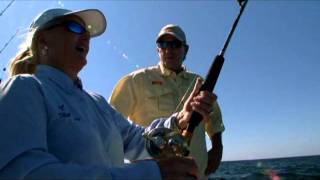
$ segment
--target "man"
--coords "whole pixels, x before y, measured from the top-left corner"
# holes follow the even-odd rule
[[[160,60],[158,65],[135,71],[121,79],[115,87],[109,100],[111,104],[121,113],[136,123],[145,126],[149,125],[153,119],[161,117],[167,117],[178,110],[182,109],[185,99],[189,95],[192,88],[198,75],[187,71],[183,63],[186,57],[189,47],[187,44],[185,33],[178,25],[168,24],[161,29],[156,40],[158,53]],[[221,134],[224,130],[220,109],[216,102],[211,115],[211,120],[206,123],[200,123],[196,129],[192,138],[190,148],[191,152],[191,156],[195,158],[202,175],[207,175],[214,172],[218,167],[221,160],[223,148]],[[205,139],[205,132],[207,132],[211,140],[213,148],[207,153]]]

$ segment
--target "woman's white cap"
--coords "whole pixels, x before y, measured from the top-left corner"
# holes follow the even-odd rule
[[[86,28],[89,32],[91,37],[95,37],[100,35],[105,31],[107,24],[106,19],[104,15],[100,10],[94,9],[88,9],[76,11],[66,10],[68,9],[55,8],[57,9],[49,9],[39,14],[33,21],[30,26],[30,30],[34,30],[35,29],[37,30],[42,28],[46,26],[48,23],[57,18],[60,18],[66,16],[73,15],[77,16],[81,18],[85,24]]]

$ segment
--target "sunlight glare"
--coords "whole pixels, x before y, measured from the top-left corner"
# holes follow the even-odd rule
[[[62,1],[59,1],[57,2],[59,6],[63,8],[64,7],[64,3],[63,5]]]
[[[122,57],[127,60],[128,60],[128,56],[124,53],[123,52]]]

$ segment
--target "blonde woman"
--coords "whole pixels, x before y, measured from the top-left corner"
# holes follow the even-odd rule
[[[190,109],[198,111],[205,117],[209,117],[209,113],[216,98],[213,94],[206,92],[200,94],[192,98],[187,102],[183,112],[184,116],[177,120],[173,118],[155,120],[153,124],[146,129],[131,123],[111,107],[102,96],[84,90],[78,75],[81,70],[87,63],[87,55],[89,51],[90,39],[104,33],[106,26],[106,21],[104,16],[99,10],[93,9],[78,11],[72,11],[64,9],[50,9],[41,14],[31,23],[25,49],[12,61],[10,71],[11,76],[2,86],[0,90],[0,150],[0,179],[99,179],[168,179],[172,178],[185,179],[198,179],[198,172],[195,162],[192,158],[173,157],[166,159],[136,161],[131,164],[124,164],[124,158],[132,160],[149,158],[144,139],[141,135],[144,131],[155,127],[164,126],[170,128],[177,128],[182,123],[189,120]],[[197,87],[194,92],[198,91],[200,82]]]

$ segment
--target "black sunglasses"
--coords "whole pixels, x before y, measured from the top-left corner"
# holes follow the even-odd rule
[[[173,40],[175,41],[157,41],[157,47],[160,48],[175,48],[173,49],[177,48],[180,48],[184,45],[181,41],[177,40]]]
[[[79,23],[75,21],[60,21],[62,22],[58,22],[48,25],[48,27],[44,29],[48,30],[51,29],[52,29],[56,27],[62,26],[67,30],[70,32],[74,33],[78,35],[81,35],[87,32],[86,28],[84,27]]]

